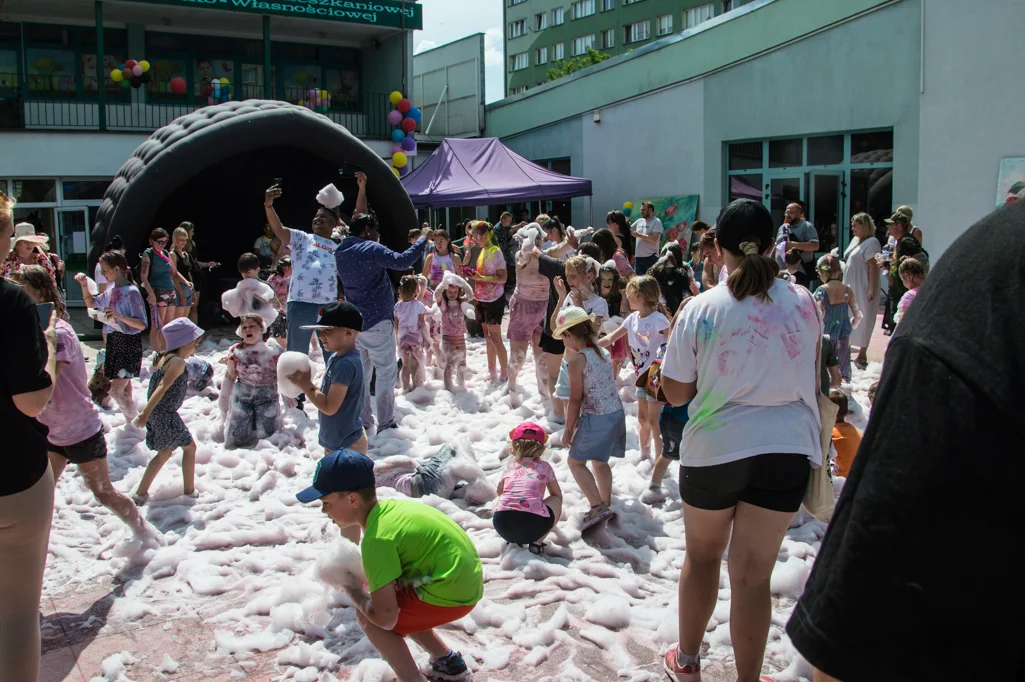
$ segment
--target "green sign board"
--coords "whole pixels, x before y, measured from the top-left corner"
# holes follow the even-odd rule
[[[190,7],[231,11],[259,15],[269,15],[328,20],[400,28],[419,30],[423,28],[422,8],[418,2],[393,0],[162,0],[126,0],[181,7]]]

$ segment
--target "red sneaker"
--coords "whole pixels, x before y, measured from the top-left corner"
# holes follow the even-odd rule
[[[700,662],[694,665],[680,666],[677,659],[677,652],[680,645],[676,644],[669,648],[664,657],[664,668],[669,678],[674,682],[701,682]]]

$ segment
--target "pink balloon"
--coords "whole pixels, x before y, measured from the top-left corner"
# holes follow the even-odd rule
[[[141,77],[144,72],[141,66],[137,64],[136,65],[132,67],[132,71],[133,75],[139,77],[140,75]]]
[[[396,153],[400,152],[404,152],[403,146],[400,144],[393,144],[391,150],[391,154],[393,155]]]
[[[208,96],[208,105],[215,105],[217,102],[216,98],[215,98],[211,95],[212,96]]]
[[[396,126],[400,124],[403,118],[402,113],[397,110],[393,110],[387,114],[387,120],[390,125]]]

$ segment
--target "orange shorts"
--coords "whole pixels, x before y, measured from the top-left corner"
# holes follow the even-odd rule
[[[445,624],[450,623],[467,615],[472,611],[475,605],[450,607],[427,604],[419,599],[412,588],[402,587],[396,589],[397,600],[399,611],[398,620],[392,631],[402,636],[426,631]]]

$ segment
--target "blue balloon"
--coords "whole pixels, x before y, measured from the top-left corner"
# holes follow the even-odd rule
[[[414,107],[407,113],[407,116],[417,123],[421,122],[422,116],[422,112],[418,108]]]
[[[397,129],[393,130],[391,137],[394,143],[401,143],[405,136],[405,134],[402,130],[397,128]]]
[[[623,214],[628,218],[631,216],[632,211],[633,210],[629,208],[626,208],[622,209]]]

